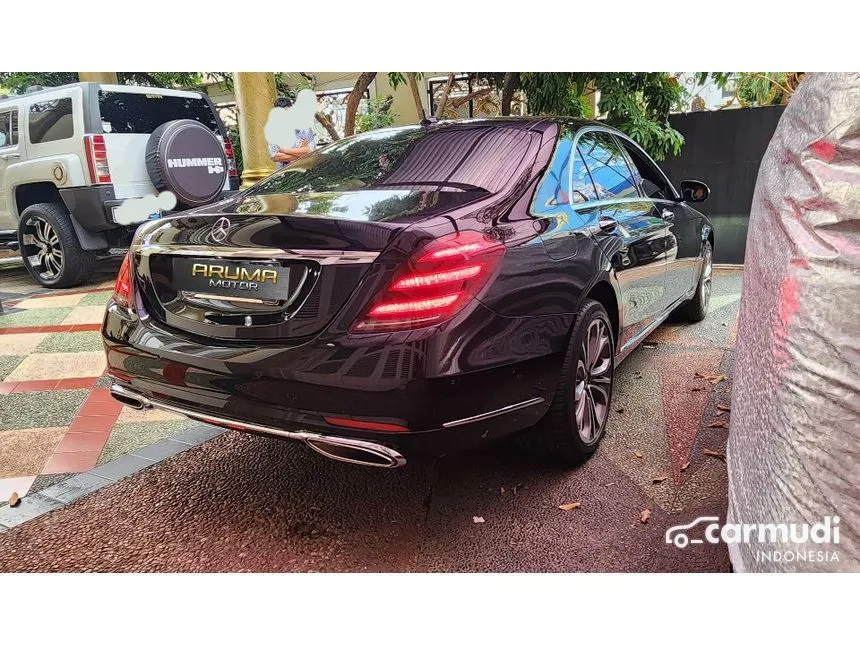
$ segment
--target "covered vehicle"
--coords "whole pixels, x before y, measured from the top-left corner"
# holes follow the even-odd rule
[[[753,525],[748,537],[728,543],[735,571],[777,571],[860,570],[860,321],[860,108],[860,74],[808,74],[786,108],[763,160],[756,185],[750,219],[733,384],[731,422],[727,454],[729,481],[729,525]]]

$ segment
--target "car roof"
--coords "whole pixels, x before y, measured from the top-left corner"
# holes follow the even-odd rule
[[[113,92],[154,93],[170,96],[187,96],[192,95],[201,96],[203,92],[195,90],[186,90],[170,88],[162,88],[132,85],[124,85],[88,82],[79,82],[59,86],[45,87],[42,89],[20,94],[12,94],[5,96],[0,96],[0,105],[43,95],[72,87],[79,87],[86,88],[94,86]]]
[[[495,117],[488,117],[424,122],[423,124],[418,124],[390,127],[365,133],[385,131],[392,132],[420,127],[426,128],[428,132],[445,130],[445,131],[461,129],[466,130],[478,127],[519,129],[544,133],[554,126],[567,127],[575,131],[585,127],[599,127],[627,137],[616,129],[602,122],[558,116],[499,116]]]

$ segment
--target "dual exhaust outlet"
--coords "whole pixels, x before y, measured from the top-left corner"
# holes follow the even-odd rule
[[[406,464],[406,459],[398,452],[386,446],[368,441],[344,437],[331,436],[310,432],[292,431],[222,418],[185,409],[174,405],[152,400],[121,385],[113,384],[110,389],[112,397],[124,405],[139,410],[157,408],[176,413],[210,424],[235,430],[301,441],[317,452],[333,460],[373,467],[386,468],[397,468]]]

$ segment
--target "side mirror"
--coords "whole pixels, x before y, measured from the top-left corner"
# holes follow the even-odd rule
[[[684,201],[697,202],[704,202],[709,196],[710,192],[709,188],[705,183],[695,180],[684,180],[680,182],[682,197]]]

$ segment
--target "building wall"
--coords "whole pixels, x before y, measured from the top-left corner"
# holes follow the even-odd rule
[[[784,105],[764,107],[713,111],[670,115],[669,123],[685,137],[685,143],[680,154],[666,159],[661,165],[677,189],[682,179],[697,179],[705,182],[712,191],[709,199],[694,206],[709,218],[714,226],[715,239],[714,260],[721,263],[743,263],[751,203],[761,161],[784,109]]]

